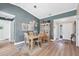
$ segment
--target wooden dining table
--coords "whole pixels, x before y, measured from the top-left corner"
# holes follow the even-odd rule
[[[33,49],[34,45],[34,41],[37,39],[41,41],[40,43],[42,43],[42,41],[46,41],[45,40],[49,41],[48,37],[44,32],[43,34],[35,35],[29,35],[29,37],[31,49]],[[41,44],[41,45],[42,45],[43,44]]]

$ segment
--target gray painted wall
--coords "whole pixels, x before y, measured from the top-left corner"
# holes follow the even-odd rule
[[[29,13],[19,7],[16,6],[8,3],[0,3],[0,10],[14,15],[16,16],[14,20],[15,20],[14,25],[14,34],[13,32],[14,36],[15,42],[19,42],[24,40],[23,30],[22,32],[21,28],[22,30],[21,23],[23,22],[28,23],[30,21],[34,20],[38,22],[40,21],[38,20],[40,19],[38,19]],[[38,25],[36,29],[38,32],[39,30],[39,22],[38,24]]]

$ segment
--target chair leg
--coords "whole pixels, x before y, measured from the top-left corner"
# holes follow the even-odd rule
[[[39,44],[41,48],[41,41]]]
[[[41,46],[40,42],[37,42],[38,47],[42,47]]]
[[[30,49],[31,45],[29,44],[28,48]]]
[[[42,45],[42,40],[40,40],[40,48]]]

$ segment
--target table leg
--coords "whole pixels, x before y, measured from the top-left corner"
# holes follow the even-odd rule
[[[31,40],[31,49],[33,49],[33,40]]]

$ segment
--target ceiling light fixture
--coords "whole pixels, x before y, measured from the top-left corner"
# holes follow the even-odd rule
[[[37,8],[36,4],[35,6],[34,4],[34,8]]]

